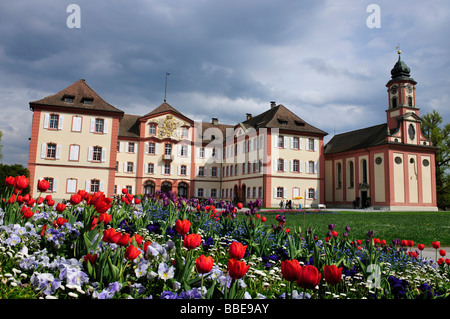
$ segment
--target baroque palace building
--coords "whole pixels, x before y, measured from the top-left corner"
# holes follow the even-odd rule
[[[417,206],[436,209],[434,166],[434,146],[420,134],[420,120],[415,102],[415,81],[409,77],[409,70],[400,58],[392,72],[392,80],[388,82],[389,106],[387,113],[387,123],[369,128],[334,136],[325,147],[323,139],[328,134],[306,122],[282,105],[271,102],[263,113],[253,116],[247,113],[243,121],[234,125],[220,124],[216,117],[209,122],[196,122],[184,115],[165,101],[146,115],[127,114],[104,100],[82,79],[55,94],[29,104],[33,114],[28,167],[30,174],[31,195],[37,195],[37,181],[44,178],[50,182],[49,192],[56,199],[67,199],[81,188],[89,192],[103,191],[107,196],[113,196],[126,187],[132,194],[151,194],[171,191],[180,196],[246,202],[260,199],[264,207],[277,207],[281,201],[289,200],[307,207],[320,207],[324,204],[336,206],[351,206],[355,200],[361,207],[369,204],[388,208]]]

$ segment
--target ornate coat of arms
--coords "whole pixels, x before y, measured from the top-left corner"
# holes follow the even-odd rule
[[[167,138],[178,137],[179,135],[178,128],[181,127],[182,123],[178,121],[171,115],[168,115],[164,118],[162,118],[157,121],[158,123],[158,127],[157,134],[159,138]]]

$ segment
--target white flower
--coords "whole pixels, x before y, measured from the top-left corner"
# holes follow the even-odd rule
[[[166,263],[160,263],[158,269],[158,274],[159,278],[164,280],[165,281],[174,277],[174,268],[173,266],[169,267],[168,266]]]

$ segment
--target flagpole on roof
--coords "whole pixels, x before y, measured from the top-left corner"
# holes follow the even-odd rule
[[[167,79],[170,74],[171,73],[167,73],[166,71],[165,84],[165,89],[164,102],[166,102],[167,90]]]

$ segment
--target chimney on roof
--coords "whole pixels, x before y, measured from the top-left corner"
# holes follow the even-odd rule
[[[248,120],[252,118],[252,114],[248,113],[246,113],[246,120]]]
[[[276,107],[276,102],[275,101],[271,101],[270,103],[271,109],[275,107]]]
[[[218,118],[212,118],[212,124],[214,125],[218,125]]]

